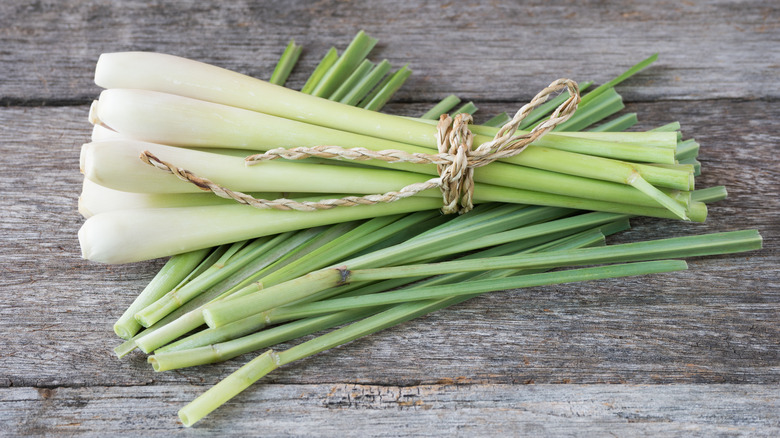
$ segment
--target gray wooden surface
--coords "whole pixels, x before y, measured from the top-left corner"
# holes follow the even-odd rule
[[[701,141],[704,170],[699,186],[727,185],[730,199],[712,206],[706,225],[638,218],[633,229],[611,240],[617,242],[756,227],[765,238],[765,249],[755,253],[691,260],[689,272],[490,294],[278,370],[189,431],[194,434],[345,436],[612,435],[777,436],[780,432],[780,230],[779,219],[780,85],[780,4],[769,1],[651,2],[418,3],[414,2],[200,2],[90,1],[34,2],[15,0],[0,3],[0,152],[2,156],[0,211],[0,435],[108,434],[131,435],[185,432],[175,415],[180,407],[250,358],[178,372],[154,373],[138,353],[117,361],[112,323],[162,264],[158,261],[119,266],[100,265],[80,260],[76,233],[82,221],[75,208],[82,175],[78,173],[78,147],[88,139],[87,109],[99,90],[91,82],[93,66],[101,51],[153,50],[191,57],[267,79],[288,38],[295,37],[306,49],[289,85],[299,87],[330,44],[344,47],[359,28],[381,39],[371,58],[410,64],[415,73],[387,111],[413,116],[452,92],[481,106],[479,120],[519,106],[543,86],[559,76],[602,82],[652,52],[660,52],[660,61],[619,88],[645,129],[679,119],[685,135]]]

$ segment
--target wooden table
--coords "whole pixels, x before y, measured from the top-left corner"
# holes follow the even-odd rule
[[[289,85],[298,89],[329,46],[344,47],[359,28],[381,40],[371,57],[409,65],[416,72],[386,111],[414,116],[451,92],[480,106],[478,121],[518,107],[557,76],[603,82],[656,50],[660,61],[619,87],[631,111],[638,112],[642,129],[680,120],[684,135],[701,141],[704,170],[699,187],[726,184],[731,197],[712,206],[706,225],[640,218],[612,243],[751,227],[761,231],[766,247],[757,253],[691,259],[689,272],[497,293],[427,316],[278,370],[197,425],[187,433],[243,436],[248,434],[325,436],[700,435],[780,435],[780,249],[779,200],[780,105],[780,4],[771,1],[645,2],[420,3],[407,1],[315,2],[86,1],[38,2],[15,0],[0,3],[0,149],[2,156],[0,215],[0,330],[0,434],[19,435],[165,435],[184,431],[175,411],[253,356],[219,365],[155,374],[139,353],[121,361],[114,358],[112,323],[162,264],[156,261],[111,267],[81,260],[76,234],[83,220],[75,210],[82,177],[78,171],[79,146],[89,138],[88,107],[100,90],[91,82],[95,61],[101,52],[131,50],[159,51],[186,56],[266,79],[291,36],[306,49]]]

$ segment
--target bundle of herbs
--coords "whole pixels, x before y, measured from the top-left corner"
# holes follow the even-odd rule
[[[84,257],[101,262],[120,263],[173,256],[115,324],[115,332],[126,341],[115,350],[120,357],[140,348],[157,371],[214,363],[319,332],[327,332],[280,352],[269,349],[181,410],[181,422],[189,426],[275,368],[486,292],[687,269],[681,258],[755,250],[761,247],[761,236],[751,230],[605,246],[605,236],[627,229],[632,215],[704,222],[707,203],[725,198],[723,186],[694,191],[694,177],[700,173],[695,140],[682,141],[677,122],[646,132],[624,132],[637,122],[636,113],[613,117],[624,105],[613,87],[656,60],[654,55],[583,96],[574,115],[518,154],[474,170],[474,209],[461,215],[441,215],[441,194],[430,189],[394,202],[321,209],[323,199],[357,199],[366,194],[390,192],[436,178],[437,165],[377,160],[335,160],[328,148],[430,155],[438,148],[436,120],[443,114],[472,114],[477,106],[450,95],[420,117],[398,117],[377,112],[412,73],[406,65],[392,73],[389,61],[374,63],[366,59],[377,41],[361,31],[340,56],[332,47],[299,92],[283,87],[302,50],[291,41],[268,82],[182,58],[152,53],[104,53],[97,64],[96,83],[106,89],[92,107],[93,141],[82,148],[81,165],[85,178],[79,209],[88,218],[79,234]],[[529,112],[510,134],[519,137],[545,123],[570,96],[561,95]],[[502,133],[500,127],[517,119],[504,113],[471,128],[475,148]],[[319,147],[327,153],[290,162],[257,160],[282,148]],[[258,209],[227,199],[239,190],[255,200],[284,198],[283,208]]]

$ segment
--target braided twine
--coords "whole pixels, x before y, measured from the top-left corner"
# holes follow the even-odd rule
[[[140,157],[145,163],[175,175],[182,180],[190,182],[202,189],[256,208],[267,209],[312,211],[343,206],[370,205],[382,202],[393,202],[432,188],[440,188],[443,195],[443,213],[466,212],[473,208],[474,169],[500,159],[511,157],[520,153],[530,144],[570,118],[580,101],[578,85],[570,79],[558,79],[540,92],[527,104],[522,107],[509,122],[502,126],[493,139],[472,150],[473,136],[467,125],[473,120],[470,114],[458,114],[453,118],[445,114],[440,117],[436,135],[439,154],[411,153],[395,150],[374,151],[364,148],[347,149],[337,146],[300,147],[288,149],[280,148],[247,157],[245,162],[250,165],[279,158],[294,160],[314,157],[363,161],[373,159],[394,163],[436,164],[439,176],[420,183],[411,184],[396,191],[380,194],[301,202],[283,198],[272,200],[257,199],[249,195],[225,188],[205,178],[161,160],[148,151],[144,151]],[[556,108],[550,117],[525,134],[515,135],[519,125],[531,111],[546,101],[547,97],[566,88],[570,97]]]

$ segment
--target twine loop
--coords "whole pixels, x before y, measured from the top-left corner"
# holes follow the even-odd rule
[[[251,165],[280,158],[294,160],[313,157],[362,161],[372,159],[395,163],[436,164],[439,177],[407,186],[397,191],[374,195],[354,196],[310,202],[304,202],[287,199],[265,200],[225,188],[205,178],[161,160],[146,150],[140,156],[142,161],[159,169],[172,173],[182,180],[190,182],[202,189],[256,208],[309,211],[333,208],[339,206],[369,205],[384,202],[393,202],[416,194],[422,191],[437,187],[441,190],[443,199],[442,213],[465,213],[473,208],[474,170],[498,160],[518,155],[530,144],[570,118],[576,110],[580,100],[578,84],[570,79],[558,79],[537,94],[530,102],[519,109],[512,119],[500,128],[493,139],[473,149],[474,136],[468,126],[473,120],[471,115],[464,113],[451,117],[445,114],[441,116],[436,128],[438,154],[412,153],[396,150],[375,151],[364,148],[345,148],[329,145],[285,149],[279,148],[247,157],[246,164]],[[516,135],[520,123],[536,108],[547,100],[550,95],[565,89],[570,97],[556,108],[548,119],[540,123],[529,132]]]

